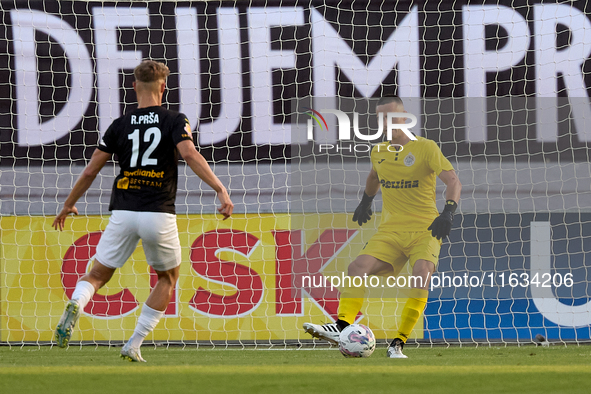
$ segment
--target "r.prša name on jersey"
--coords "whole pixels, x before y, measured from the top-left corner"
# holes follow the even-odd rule
[[[159,123],[159,114],[152,112],[147,113],[149,114],[137,116],[135,115],[131,115],[131,119],[130,123],[135,125],[138,124],[150,124]]]

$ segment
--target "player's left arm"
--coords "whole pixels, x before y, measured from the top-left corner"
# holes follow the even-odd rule
[[[453,216],[457,208],[457,203],[459,202],[462,185],[454,170],[442,170],[439,175],[439,178],[446,184],[446,203],[444,209],[428,228],[432,232],[432,236],[438,239],[442,239],[448,236],[451,230],[453,220]]]
[[[180,142],[176,145],[179,152],[183,158],[196,175],[198,176],[216,192],[219,200],[222,205],[218,210],[224,217],[224,221],[232,215],[234,206],[225,187],[213,172],[205,159],[196,149],[192,140],[187,139]]]
[[[439,174],[439,178],[443,181],[446,186],[446,193],[445,191],[446,200],[453,200],[456,204],[459,202],[462,186],[458,177],[454,170],[448,171],[444,170]]]
[[[90,161],[76,182],[64,204],[64,206],[60,212],[56,217],[52,225],[56,229],[63,230],[67,216],[72,213],[77,216],[78,211],[75,205],[78,200],[89,188],[100,171],[112,156],[112,154],[103,151],[99,149],[95,149]]]

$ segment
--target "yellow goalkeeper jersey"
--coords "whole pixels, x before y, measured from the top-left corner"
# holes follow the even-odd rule
[[[390,146],[390,142],[383,142],[373,147],[371,154],[372,167],[377,173],[381,186],[383,205],[382,218],[378,231],[409,232],[426,231],[433,221],[439,214],[436,204],[436,177],[444,170],[453,170],[453,167],[434,141],[418,136],[417,140],[408,142],[400,152],[396,152],[394,146]]]

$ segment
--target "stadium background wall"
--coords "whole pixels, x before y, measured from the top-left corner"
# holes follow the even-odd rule
[[[482,18],[480,5],[443,1],[410,2],[348,1],[331,3],[283,2],[148,2],[144,4],[61,1],[1,1],[0,14],[5,28],[0,30],[0,145],[1,165],[50,163],[67,164],[88,159],[101,134],[112,119],[136,105],[132,87],[132,69],[140,58],[164,59],[172,71],[165,100],[169,107],[188,114],[202,153],[209,159],[243,162],[258,159],[286,159],[289,155],[290,99],[312,96],[375,97],[396,91],[401,97],[441,98],[492,97],[530,98],[543,95],[549,82],[557,97],[579,97],[591,84],[591,69],[586,46],[575,48],[579,58],[578,85],[562,75],[544,75],[547,60],[536,58],[536,44],[556,43],[559,53],[587,36],[580,33],[589,21],[580,18],[591,11],[589,3],[580,0],[551,9],[555,2],[519,1],[482,1],[486,5],[503,10],[484,9],[497,21]],[[442,143],[444,154],[463,160],[484,160],[492,155],[510,161],[588,160],[587,129],[569,133],[571,127],[561,127],[559,133],[548,136],[534,126],[515,130],[503,121],[503,114],[485,130],[465,130],[466,100],[451,100],[440,112],[452,111],[456,116],[425,122],[425,135]],[[496,71],[462,38],[484,24],[485,51],[509,51],[511,64]],[[569,22],[557,19],[557,35],[549,34],[541,18],[566,11]],[[510,36],[519,33],[510,27],[523,21],[531,36],[518,42]],[[77,113],[72,113],[71,81],[80,82]],[[39,78],[20,72],[31,58],[36,58]],[[384,42],[396,41],[399,54],[383,53]],[[47,127],[51,120],[72,126],[48,132]],[[379,81],[367,77],[375,67],[391,66],[378,73]],[[262,44],[269,44],[268,56],[254,56]],[[67,29],[62,38],[48,32],[57,26]],[[327,70],[335,69],[336,81],[326,81]],[[399,25],[409,29],[405,36],[396,33]],[[26,111],[27,103],[38,109],[38,115]],[[27,26],[37,23],[46,26],[34,30]],[[512,108],[528,108],[524,100]],[[351,53],[340,53],[341,46],[350,48]],[[261,28],[270,33],[261,39]],[[572,122],[584,116],[574,113]],[[530,111],[521,112],[525,122]],[[488,112],[491,117],[496,113],[494,106]],[[314,59],[323,58],[322,68]],[[419,66],[407,71],[408,65]]]
[[[591,238],[591,169],[589,163],[589,109],[591,9],[587,2],[560,3],[548,1],[418,2],[270,2],[136,2],[1,1],[0,10],[4,28],[0,30],[0,162],[2,254],[0,259],[1,341],[46,342],[67,294],[60,275],[69,249],[79,238],[94,242],[106,223],[109,192],[117,169],[110,163],[78,206],[82,214],[97,216],[73,219],[71,233],[54,234],[48,225],[111,120],[135,106],[131,69],[143,57],[165,60],[172,71],[165,105],[189,115],[197,145],[232,193],[238,214],[231,224],[220,224],[212,219],[214,196],[181,165],[177,205],[186,271],[179,289],[176,315],[167,317],[152,339],[170,341],[302,341],[301,321],[327,319],[334,307],[334,293],[320,301],[312,296],[302,298],[302,315],[283,317],[275,299],[285,295],[276,255],[281,248],[272,231],[301,231],[310,245],[328,230],[357,230],[344,213],[354,211],[369,166],[367,153],[323,157],[312,152],[296,161],[291,156],[291,99],[308,97],[377,97],[386,91],[418,100],[410,112],[420,113],[421,134],[438,142],[458,172],[465,190],[449,243],[444,243],[438,272],[457,276],[531,272],[548,256],[530,251],[531,229],[537,223],[550,229],[548,241],[551,273],[574,274],[573,288],[553,288],[551,293],[534,293],[531,287],[445,288],[431,291],[423,327],[418,327],[413,336],[434,341],[528,342],[538,333],[564,341],[585,341],[590,339],[591,308],[587,257]],[[191,244],[212,229],[235,230],[255,255],[246,250],[223,257],[259,274],[264,297],[255,309],[251,302],[234,304],[236,317],[205,316],[187,306],[200,284],[220,295],[233,296],[231,287],[204,280],[191,264]],[[117,341],[133,329],[134,308],[121,318],[85,317],[80,325],[84,341]],[[135,256],[122,279],[101,295],[116,294],[128,285],[133,290],[123,295],[144,299],[151,283],[140,254]],[[380,312],[383,300],[369,300],[365,316],[381,339],[391,334],[397,317]],[[377,218],[353,237],[331,269],[343,268],[376,228]],[[571,63],[552,63],[540,50],[549,47],[575,57]],[[293,192],[292,176],[314,176],[315,187]],[[559,109],[554,120],[544,118],[552,106]],[[469,41],[473,31],[484,33],[482,41]],[[311,209],[315,215],[296,220],[298,214]],[[261,241],[255,249],[244,232]],[[496,70],[490,54],[505,65]],[[399,50],[386,53],[387,43]],[[300,312],[297,302],[285,303]]]

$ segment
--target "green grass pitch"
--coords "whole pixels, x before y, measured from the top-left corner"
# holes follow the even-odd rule
[[[378,348],[369,359],[346,359],[335,349],[270,350],[235,350],[142,347],[142,353],[148,364],[130,363],[119,358],[119,348],[95,347],[72,347],[65,349],[40,347],[0,347],[0,393],[8,393],[178,393],[397,393],[591,393],[591,346],[556,346],[546,348],[530,346],[486,347],[406,347],[405,352],[410,358],[405,360],[392,360],[385,357],[385,347]]]

